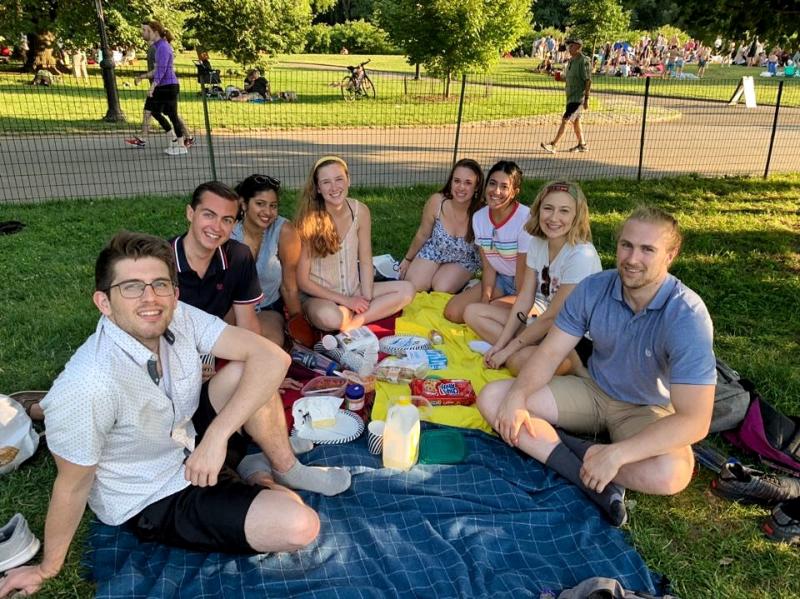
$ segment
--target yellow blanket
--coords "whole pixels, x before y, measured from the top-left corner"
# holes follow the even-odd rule
[[[444,344],[436,347],[448,356],[448,369],[431,371],[428,375],[435,375],[441,378],[466,379],[471,381],[476,394],[490,381],[512,378],[507,369],[494,370],[486,368],[483,364],[481,355],[472,351],[466,343],[479,337],[466,325],[457,325],[446,320],[443,316],[444,306],[452,296],[446,293],[432,292],[430,293],[418,293],[413,303],[405,308],[402,316],[396,320],[396,334],[420,335],[427,338],[432,328],[443,333]],[[492,429],[475,406],[437,406],[431,410],[431,415],[425,419],[438,424],[467,428],[479,429],[491,433]],[[382,420],[386,417],[390,398],[410,395],[410,390],[408,384],[394,384],[378,382],[375,401],[372,411],[372,418]]]

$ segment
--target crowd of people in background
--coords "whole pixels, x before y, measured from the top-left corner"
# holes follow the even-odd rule
[[[676,34],[668,37],[660,33],[653,38],[646,34],[634,43],[624,40],[609,41],[594,49],[593,66],[596,74],[623,77],[651,77],[684,79],[703,78],[708,63],[713,63],[728,66],[734,65],[764,68],[767,76],[795,76],[795,66],[800,60],[800,48],[793,55],[790,50],[776,44],[769,49],[757,36],[752,41],[729,41],[726,45],[719,35],[711,45],[700,40],[691,38],[682,43]],[[567,62],[569,56],[565,42],[549,35],[534,40],[532,47],[532,57],[540,61],[536,69],[538,73],[553,74],[555,64]],[[689,64],[698,66],[697,73],[686,73],[684,67]]]

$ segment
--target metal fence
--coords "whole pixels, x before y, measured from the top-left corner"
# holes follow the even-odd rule
[[[172,157],[162,153],[168,141],[153,121],[146,148],[129,147],[123,140],[139,132],[146,85],[134,86],[132,71],[117,73],[122,107],[128,122],[121,124],[103,123],[107,103],[99,75],[79,82],[66,75],[51,87],[28,86],[28,76],[0,73],[0,204],[66,198],[119,197],[185,193],[214,176],[231,184],[256,171],[277,176],[289,187],[300,187],[311,165],[323,154],[339,154],[349,162],[354,185],[395,186],[442,182],[453,159],[470,156],[486,166],[501,158],[518,161],[527,176],[539,178],[639,178],[691,173],[706,175],[755,175],[800,171],[800,81],[756,80],[757,108],[727,105],[739,79],[709,81],[595,78],[590,109],[582,119],[590,151],[572,154],[565,150],[576,143],[572,130],[568,130],[556,155],[545,154],[539,144],[554,137],[564,105],[563,83],[524,72],[517,76],[468,76],[450,83],[450,97],[445,97],[445,81],[370,71],[378,97],[346,102],[342,94],[343,69],[273,68],[268,75],[273,93],[294,92],[297,101],[276,100],[270,103],[244,103],[209,97],[205,103],[194,73],[181,73],[180,112],[196,140],[188,155]],[[220,88],[243,85],[241,75],[223,74]]]

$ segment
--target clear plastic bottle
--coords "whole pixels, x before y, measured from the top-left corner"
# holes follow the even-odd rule
[[[420,430],[420,418],[418,408],[412,404],[410,397],[402,397],[397,399],[388,411],[384,433],[383,458],[384,467],[402,470],[408,470],[418,461]]]
[[[293,361],[313,371],[323,375],[332,375],[337,371],[343,370],[340,365],[327,357],[304,346],[294,343],[290,351],[290,355]]]

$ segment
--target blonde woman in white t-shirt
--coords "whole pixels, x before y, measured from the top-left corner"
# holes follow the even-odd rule
[[[493,304],[472,304],[465,310],[465,322],[483,338],[494,345],[484,355],[485,366],[499,368],[505,365],[515,376],[536,350],[536,345],[545,337],[567,297],[582,279],[602,269],[598,254],[591,242],[588,207],[585,195],[575,182],[557,181],[545,185],[535,199],[525,229],[532,237],[527,251],[524,279],[513,306]],[[556,374],[567,373],[577,366],[577,354],[573,353],[561,366]]]

